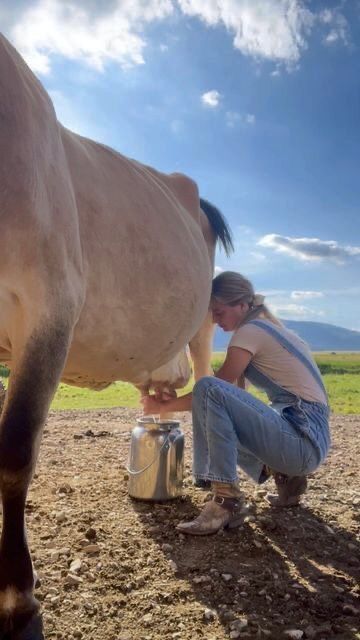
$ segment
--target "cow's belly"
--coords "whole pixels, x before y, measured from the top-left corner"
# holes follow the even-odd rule
[[[115,380],[121,380],[139,384],[146,384],[154,370],[167,363],[181,351],[198,330],[207,312],[210,294],[211,272],[210,262],[204,245],[203,249],[184,256],[184,260],[177,261],[175,256],[160,263],[149,258],[146,264],[138,265],[136,259],[129,259],[120,277],[114,276],[114,272],[107,269],[105,274],[97,273],[90,277],[88,292],[82,312],[74,332],[74,336],[64,372],[64,379],[75,384],[96,386],[96,380],[102,385]],[[178,374],[172,373],[172,378]]]

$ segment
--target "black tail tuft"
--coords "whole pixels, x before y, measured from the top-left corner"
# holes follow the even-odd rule
[[[200,206],[202,210],[206,215],[214,232],[224,249],[227,256],[234,250],[234,248],[231,231],[223,215],[219,209],[205,199],[200,198]]]

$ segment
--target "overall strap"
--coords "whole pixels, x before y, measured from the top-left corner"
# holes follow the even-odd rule
[[[275,325],[269,325],[263,321],[254,319],[247,323],[260,327],[279,342],[288,352],[298,358],[311,374],[315,380],[319,384],[327,399],[327,393],[319,371],[314,363],[310,360],[296,347],[292,343],[292,342],[282,335]]]

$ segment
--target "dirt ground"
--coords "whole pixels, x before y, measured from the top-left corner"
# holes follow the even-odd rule
[[[229,638],[284,638],[349,639],[360,638],[360,556],[359,552],[360,502],[359,484],[360,416],[332,416],[333,446],[327,462],[311,479],[304,507],[274,513],[264,499],[264,485],[260,490],[244,477],[243,487],[250,506],[250,514],[241,528],[206,538],[186,538],[175,531],[176,524],[197,514],[207,494],[192,487],[190,474],[191,432],[188,414],[180,416],[186,436],[186,477],[183,497],[173,502],[158,504],[133,502],[127,495],[126,464],[131,432],[138,411],[125,409],[52,413],[47,422],[39,462],[27,505],[29,540],[39,580],[36,595],[42,603],[46,638],[96,640],[224,639]]]

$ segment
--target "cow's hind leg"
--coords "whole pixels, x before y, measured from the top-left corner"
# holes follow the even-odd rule
[[[11,374],[6,402],[1,416],[0,427],[0,487],[3,510],[2,534],[0,544],[0,640],[39,640],[43,638],[41,618],[39,613],[38,604],[33,595],[34,577],[26,536],[24,512],[27,492],[35,467],[43,425],[66,358],[71,330],[64,324],[54,329],[44,328],[32,334],[22,350],[22,354]]]
[[[195,336],[189,343],[190,353],[193,364],[195,382],[202,377],[214,374],[211,367],[211,361],[213,338],[215,326],[212,320],[211,312],[208,312],[204,320],[202,325]]]

